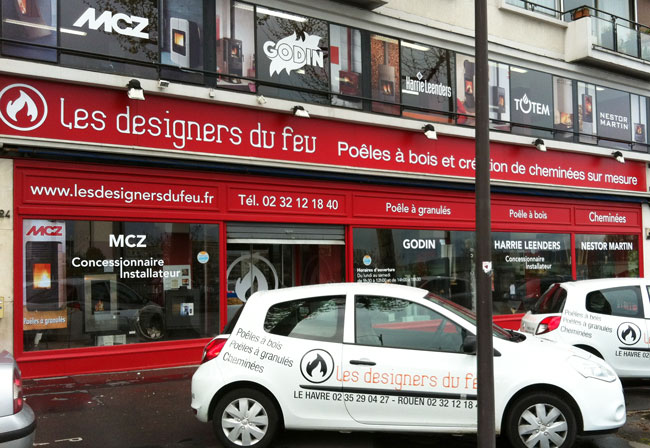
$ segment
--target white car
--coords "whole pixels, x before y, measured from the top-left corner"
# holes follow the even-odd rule
[[[381,284],[347,283],[297,287],[254,293],[223,335],[216,337],[205,347],[203,361],[192,378],[192,407],[201,422],[212,421],[217,438],[225,447],[269,446],[280,428],[349,431],[370,431],[471,433],[477,430],[476,324],[473,312],[419,288]],[[514,447],[570,447],[577,433],[614,430],[625,423],[626,414],[621,382],[608,364],[584,351],[494,327],[495,423],[496,433],[505,433]]]
[[[36,423],[36,418],[34,412],[24,401],[21,374],[14,358],[7,350],[0,351],[0,448],[31,448],[34,443]]]
[[[540,298],[530,311],[522,319],[520,331],[540,336],[546,339],[565,343],[579,347],[603,359],[610,364],[621,378],[650,377],[650,305],[649,296],[650,280],[641,278],[609,278],[559,283],[551,286]]]

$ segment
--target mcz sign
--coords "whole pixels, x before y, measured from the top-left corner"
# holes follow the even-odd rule
[[[89,29],[96,30],[103,26],[103,31],[109,34],[113,32],[131,37],[143,39],[149,39],[148,33],[144,31],[149,26],[149,19],[141,17],[119,13],[114,14],[110,11],[104,11],[98,17],[95,8],[90,7],[77,19],[73,25],[74,27],[81,28],[87,24]]]

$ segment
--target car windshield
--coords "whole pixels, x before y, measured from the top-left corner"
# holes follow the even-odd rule
[[[456,315],[476,326],[477,322],[476,314],[472,311],[462,306],[436,295],[432,293],[428,293],[424,298],[450,311]],[[493,323],[493,336],[502,339],[511,340],[518,339],[514,332],[504,329]]]

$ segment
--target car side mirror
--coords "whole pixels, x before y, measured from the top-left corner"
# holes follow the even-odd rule
[[[470,354],[476,354],[476,350],[477,346],[476,336],[471,334],[467,334],[464,339],[463,341],[463,345],[462,347],[463,353]]]

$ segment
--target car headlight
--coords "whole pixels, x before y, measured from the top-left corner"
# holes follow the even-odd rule
[[[617,376],[613,369],[604,364],[587,359],[575,356],[572,356],[569,360],[569,364],[579,373],[586,378],[592,378],[608,382],[612,382],[616,380]]]

